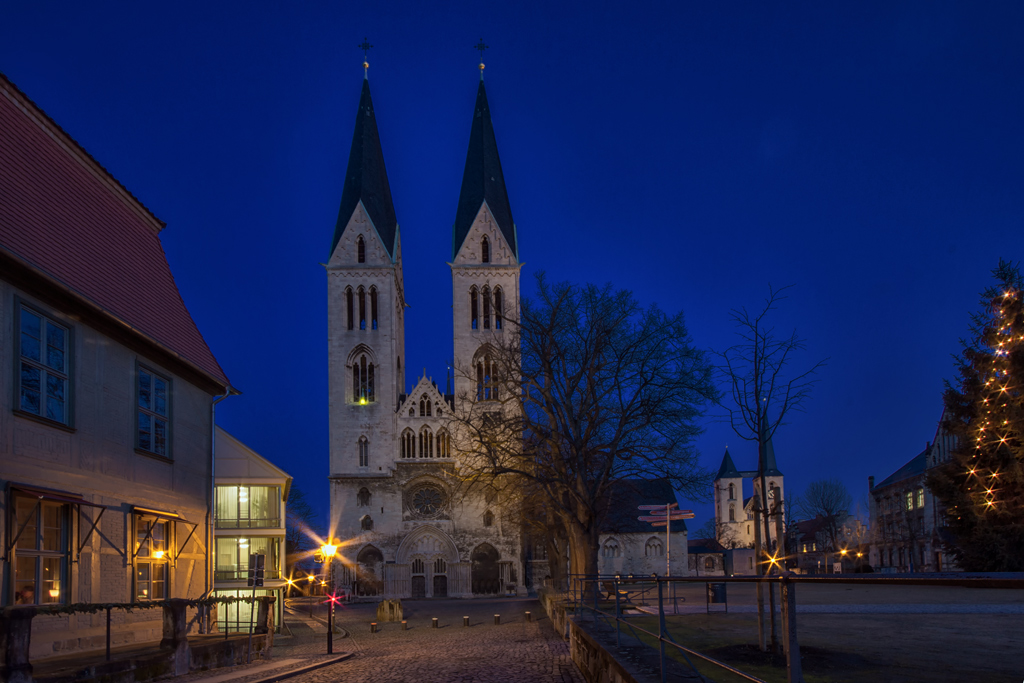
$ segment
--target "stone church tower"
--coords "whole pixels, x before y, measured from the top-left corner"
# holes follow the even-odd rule
[[[717,540],[727,548],[740,547],[753,547],[755,540],[755,520],[753,494],[760,494],[760,481],[757,470],[739,471],[726,448],[720,468],[714,480],[714,494],[715,516],[717,524]],[[784,477],[778,467],[772,443],[769,438],[765,445],[766,466],[765,471],[766,482],[769,492],[769,505],[774,504],[775,489],[777,488],[780,500],[784,500]],[[744,497],[744,479],[751,479],[752,496]],[[771,540],[776,540],[775,524],[773,520],[771,527]]]
[[[456,386],[441,388],[424,376],[404,394],[404,310],[406,303],[402,271],[401,240],[368,82],[364,78],[339,214],[326,269],[328,278],[331,535],[342,540],[341,559],[335,566],[335,585],[365,597],[468,597],[524,591],[520,531],[517,521],[504,518],[497,491],[458,492],[459,453],[449,422],[462,400],[481,400],[469,375],[456,373]],[[489,375],[487,344],[503,334],[500,312],[515,317],[519,302],[519,265],[516,236],[484,86],[481,79],[472,122],[469,147],[453,233],[454,353],[456,367],[476,367]]]

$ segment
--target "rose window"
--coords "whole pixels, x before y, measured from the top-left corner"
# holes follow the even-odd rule
[[[423,516],[435,516],[440,512],[443,502],[443,495],[441,491],[433,487],[424,487],[415,492],[412,499],[413,507],[417,513]]]

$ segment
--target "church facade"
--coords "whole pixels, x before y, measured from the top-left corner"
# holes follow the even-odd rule
[[[485,88],[481,78],[474,110],[468,152],[453,232],[452,260],[454,364],[463,370],[443,390],[424,375],[405,393],[405,326],[406,290],[403,278],[401,235],[394,208],[368,82],[364,79],[338,218],[327,265],[329,338],[330,534],[342,540],[341,557],[334,567],[335,586],[358,597],[466,597],[524,592],[521,524],[503,514],[502,493],[484,486],[466,492],[460,485],[458,431],[452,417],[497,403],[497,392],[490,389],[491,344],[500,344],[506,321],[518,316],[520,265],[515,228],[500,163]]]
[[[763,533],[763,521],[761,530],[755,530],[755,496],[760,496],[761,484],[757,470],[739,471],[726,448],[720,468],[714,480],[714,497],[716,528],[716,541],[727,549],[754,547],[757,533]],[[778,468],[772,443],[769,438],[765,444],[765,474],[768,493],[768,505],[774,510],[776,500],[784,500],[784,476]],[[776,526],[774,516],[770,528],[770,538],[773,544],[777,541]],[[751,496],[745,496],[744,480],[751,480]]]

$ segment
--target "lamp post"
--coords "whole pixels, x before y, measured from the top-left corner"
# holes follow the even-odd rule
[[[313,588],[314,576],[310,574],[306,576],[308,580],[307,601],[309,606],[310,618],[312,618],[313,614]]]
[[[335,598],[334,593],[333,570],[333,560],[337,553],[338,545],[331,539],[320,547],[324,562],[328,563],[330,591],[328,602],[328,621],[327,654],[333,654],[333,627],[334,605]]]

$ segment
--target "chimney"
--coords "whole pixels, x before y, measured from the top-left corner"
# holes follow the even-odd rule
[[[869,476],[868,479],[869,487],[869,491],[873,490],[874,486],[874,482],[875,480],[874,476]]]

